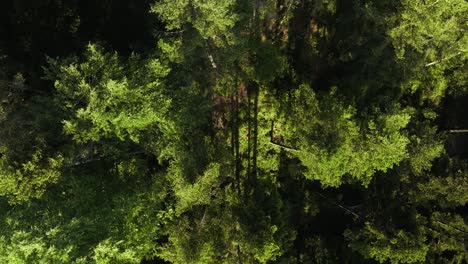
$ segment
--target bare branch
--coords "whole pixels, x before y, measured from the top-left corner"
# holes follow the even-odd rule
[[[449,130],[449,133],[468,133],[468,129],[451,129],[453,130]]]
[[[274,145],[286,150],[291,151],[300,151],[297,149],[295,149],[291,147],[278,143],[271,141],[270,140],[270,144]]]
[[[436,61],[431,62],[425,65],[425,67],[429,67],[437,64],[449,59],[453,58],[462,54],[462,51],[461,51],[456,54],[452,56],[450,56],[446,58],[441,59]]]

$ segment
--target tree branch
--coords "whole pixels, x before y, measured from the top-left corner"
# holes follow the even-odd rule
[[[337,203],[332,201],[329,199],[324,195],[318,192],[314,192],[317,194],[321,197],[324,198],[330,203],[351,214],[359,219],[361,219],[361,216],[348,208]]]
[[[459,228],[446,223],[439,220],[437,220],[435,221],[443,225],[453,228],[453,229],[465,234],[468,235],[468,232],[464,230]]]
[[[271,144],[279,147],[286,150],[293,151],[299,151],[299,150],[285,145],[278,143],[275,142],[271,140],[270,143]]]
[[[468,129],[451,129],[453,130],[448,130],[450,134],[451,133],[468,133]]]
[[[441,59],[436,61],[431,62],[426,64],[425,67],[429,67],[435,65],[444,61],[455,57],[462,54],[462,51],[461,51],[456,54],[452,56],[450,56],[446,58]]]
[[[278,25],[280,26],[284,23],[285,19],[291,8],[294,1],[295,0],[290,0],[289,3],[288,7]]]

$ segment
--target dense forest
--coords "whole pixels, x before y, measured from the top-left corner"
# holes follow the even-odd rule
[[[218,264],[277,263],[281,264],[370,263],[468,263],[468,2],[464,0],[264,0],[4,0],[0,2],[0,263],[67,263]]]

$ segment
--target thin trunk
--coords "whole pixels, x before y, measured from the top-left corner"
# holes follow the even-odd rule
[[[291,8],[294,1],[295,0],[290,0],[287,8],[283,15],[283,16],[280,21],[278,25],[278,27],[282,25],[284,23],[285,19],[289,12]]]
[[[257,84],[254,84],[254,110],[253,108],[254,114],[254,128],[253,149],[253,157],[252,172],[253,170],[252,177],[254,182],[256,181],[257,177],[257,162],[258,146],[257,148],[258,140],[258,110],[259,90]]]
[[[237,245],[237,255],[238,259],[237,263],[240,264],[244,263],[242,261],[242,260],[241,256],[240,247],[241,246]]]
[[[247,92],[248,98],[248,142],[248,146],[247,153],[248,151],[248,156],[247,163],[248,161],[247,170],[247,181],[250,183],[251,181],[251,88],[249,85]],[[246,193],[249,193],[248,186],[250,186],[250,184],[246,184]]]
[[[234,95],[231,95],[231,100],[230,98],[231,106],[230,104],[231,122],[230,121],[231,129],[231,150],[233,157],[235,154],[235,142],[234,138],[235,134],[235,122],[234,105]]]
[[[239,195],[241,194],[240,179],[240,152],[239,131],[240,124],[239,117],[239,91],[237,91],[237,93],[235,97],[235,145],[235,172],[237,184],[238,194]]]

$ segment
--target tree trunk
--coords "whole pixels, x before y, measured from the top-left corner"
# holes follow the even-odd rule
[[[453,130],[448,130],[450,134],[451,133],[468,133],[468,129],[451,129]]]

